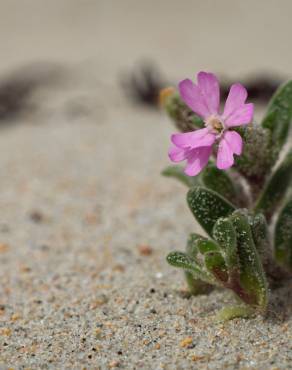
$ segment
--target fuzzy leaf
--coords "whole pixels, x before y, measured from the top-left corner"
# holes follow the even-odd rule
[[[221,217],[225,217],[231,214],[235,209],[235,208],[229,201],[225,199],[217,193],[204,187],[197,186],[191,189],[190,189],[187,195],[187,201],[190,209],[196,219],[199,223],[212,238],[212,232],[215,222]]]
[[[228,274],[225,262],[223,257],[220,252],[209,252],[205,254],[205,260],[204,258],[205,265],[208,271],[210,271],[215,277],[217,279],[222,282],[227,282],[228,280]]]
[[[209,239],[201,239],[197,241],[197,247],[199,252],[204,255],[205,253],[212,252],[219,252],[220,250],[217,244],[213,241]]]
[[[236,231],[237,237],[238,252],[240,265],[240,283],[244,290],[239,292],[239,296],[247,303],[265,309],[268,301],[268,292],[266,279],[262,264],[254,243],[249,221],[244,211],[240,210],[236,210],[230,218]]]
[[[236,232],[231,221],[227,218],[221,218],[214,224],[213,235],[215,240],[217,241],[223,252],[226,263],[228,270],[235,272],[239,270],[239,262],[237,252],[237,241]]]
[[[269,233],[267,222],[263,214],[257,214],[257,215],[249,217],[249,221],[253,237],[254,242],[258,252],[265,267],[272,262],[272,254],[270,242]]]
[[[259,254],[266,273],[269,280],[272,284],[276,283],[278,281],[285,280],[287,277],[287,272],[277,264],[273,255],[273,254],[268,227],[265,217],[261,214],[258,214],[254,216],[249,216],[249,220],[255,245]],[[292,232],[291,234],[291,242],[292,240]],[[291,226],[292,224],[292,218],[291,220]]]
[[[261,186],[267,174],[274,163],[277,156],[271,145],[271,132],[268,130],[256,124],[237,127],[235,129],[242,137],[244,144],[244,148],[243,152],[240,156],[236,156],[235,162],[235,166],[239,173],[253,183],[255,182]]]
[[[195,176],[191,177],[187,175],[184,173],[184,169],[182,166],[176,165],[172,165],[167,167],[162,171],[162,175],[166,177],[170,177],[174,178],[178,180],[185,185],[189,187],[192,187],[198,184],[198,177]]]
[[[276,260],[282,265],[286,267],[292,271],[292,199],[290,199],[285,205],[281,211],[278,218],[275,229],[275,252]]]
[[[279,87],[272,98],[269,104],[267,112],[262,122],[262,126],[269,129],[272,134],[272,138],[273,142],[280,150],[285,143],[287,139],[292,117],[292,81],[288,81],[288,82]]]
[[[209,282],[210,280],[207,273],[203,271],[202,270],[201,266],[195,262],[192,258],[185,253],[177,251],[168,254],[167,258],[167,262],[171,265],[178,268],[181,268],[193,274],[195,278],[201,279],[202,280],[206,282]]]
[[[269,180],[268,180],[264,189],[260,195],[255,207],[255,213],[264,213],[267,219],[269,220],[275,210],[280,204],[284,198],[292,180],[292,151],[290,151],[280,165],[276,170],[271,176]]]
[[[201,177],[204,185],[208,188],[215,191],[230,201],[236,202],[236,197],[237,197],[235,185],[234,185],[232,180],[227,173],[223,171],[218,169],[214,164],[209,164],[202,173]]]
[[[252,317],[255,313],[253,309],[246,305],[238,305],[236,306],[228,306],[219,311],[216,316],[215,321],[218,322],[223,322],[236,318],[240,317],[241,318],[248,318]]]

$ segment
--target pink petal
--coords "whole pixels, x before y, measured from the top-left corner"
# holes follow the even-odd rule
[[[225,105],[224,111],[223,114],[223,119],[225,119],[230,115],[238,108],[242,106],[244,104],[247,97],[247,92],[245,88],[240,83],[236,83],[231,86]]]
[[[213,145],[214,141],[215,141],[216,137],[214,134],[210,133],[208,128],[203,128],[205,129],[194,130],[196,131],[186,133],[178,134],[173,134],[171,137],[171,141],[177,146],[181,148],[190,148],[194,149],[200,147],[209,146]]]
[[[200,72],[197,77],[198,81],[198,85],[200,89],[210,113],[214,114],[218,114],[220,99],[220,92],[219,83],[217,78],[214,74],[205,72]]]
[[[226,131],[224,135],[224,139],[228,144],[234,154],[240,155],[242,152],[243,142],[241,137],[237,132],[233,131]]]
[[[168,153],[169,157],[172,162],[178,162],[182,161],[186,159],[189,151],[188,149],[183,149],[176,147],[171,147]]]
[[[191,151],[188,157],[186,169],[185,167],[185,173],[190,176],[196,176],[207,164],[210,157],[212,151],[212,147],[204,147],[196,149],[195,149]]]
[[[228,143],[224,136],[223,137],[220,142],[218,149],[217,157],[217,161],[216,164],[219,169],[227,169],[231,167],[234,163],[233,152],[231,147]]]
[[[227,127],[232,127],[236,126],[249,124],[252,121],[253,117],[254,107],[252,103],[248,103],[250,104],[245,104],[238,108],[231,114],[226,118],[224,122]]]
[[[203,118],[207,118],[211,114],[206,103],[199,87],[193,83],[190,79],[185,79],[179,83],[179,89],[182,100],[187,104],[189,108],[193,110],[196,113]]]

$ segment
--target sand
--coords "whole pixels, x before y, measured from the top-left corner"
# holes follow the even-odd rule
[[[15,54],[7,54],[1,63],[3,74],[10,64],[15,65],[53,55],[53,60],[69,67],[69,83],[38,91],[35,101],[37,109],[21,115],[15,123],[1,128],[0,135],[0,282],[0,369],[182,369],[292,369],[292,281],[272,293],[268,316],[249,319],[236,319],[223,324],[213,322],[217,310],[234,301],[229,292],[216,290],[207,296],[189,297],[182,273],[167,265],[165,257],[170,250],[183,249],[188,233],[199,230],[185,203],[186,188],[172,180],[161,177],[160,172],[168,163],[167,152],[172,125],[163,113],[131,104],[125,97],[118,83],[121,70],[149,48],[147,41],[154,40],[153,48],[163,67],[174,79],[193,65],[194,71],[202,62],[195,58],[181,61],[176,53],[174,58],[159,49],[162,40],[170,40],[166,31],[155,40],[155,32],[159,27],[159,14],[163,13],[165,3],[159,3],[154,21],[155,26],[149,36],[142,13],[150,17],[153,11],[149,5],[132,9],[132,14],[139,14],[144,28],[140,33],[145,47],[135,39],[136,43],[126,43],[119,60],[114,35],[108,35],[108,49],[97,49],[90,56],[89,49],[95,45],[92,38],[88,44],[82,42],[93,34],[98,42],[111,26],[107,21],[111,19],[115,34],[119,31],[115,21],[124,8],[111,8],[106,1],[84,7],[76,1],[66,13],[67,1],[61,1],[63,13],[56,19],[54,5],[39,8],[39,18],[29,11],[36,2],[28,1],[29,7],[22,10],[26,16],[30,14],[31,22],[21,15],[15,1],[4,7],[11,19],[14,10],[21,21],[31,24],[25,35],[20,30],[12,38],[12,44],[22,46]],[[206,66],[224,74],[253,71],[261,65],[260,53],[254,52],[255,58],[232,68],[232,63],[218,59],[209,61],[210,49],[202,59]],[[281,44],[276,44],[278,52],[272,55],[272,60],[262,62],[264,67],[272,67],[276,62],[281,72],[288,73],[291,64],[288,57],[280,59]],[[37,18],[44,21],[43,44],[36,44]],[[239,19],[242,13],[247,26],[249,19],[247,6],[241,9],[231,8],[231,13]],[[267,23],[272,20],[279,7],[268,7]],[[192,18],[186,7],[176,25]],[[96,24],[90,14],[99,7],[103,9]],[[26,54],[22,54],[23,44],[30,34],[32,38]],[[212,3],[193,9],[206,15]],[[172,4],[169,21],[176,19],[176,6]],[[263,33],[257,41],[251,40],[254,51],[264,37]],[[133,37],[123,19],[124,34]],[[287,26],[277,17],[282,34]],[[89,27],[80,27],[88,16]],[[8,22],[1,26],[8,30],[13,26]],[[79,51],[73,47],[73,40],[79,43]],[[243,25],[237,35],[245,34]],[[251,38],[255,29],[248,30]],[[228,31],[223,27],[222,36]]]

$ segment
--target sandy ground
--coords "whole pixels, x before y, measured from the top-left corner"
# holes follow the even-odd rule
[[[1,128],[0,135],[0,282],[0,369],[163,369],[292,369],[292,283],[272,293],[269,315],[248,320],[238,319],[222,324],[215,324],[213,320],[217,310],[233,300],[226,291],[214,291],[208,296],[188,297],[182,274],[168,266],[165,261],[166,254],[173,249],[183,249],[188,233],[198,229],[185,204],[185,187],[160,176],[161,169],[168,164],[167,153],[169,136],[173,128],[163,113],[132,105],[125,99],[117,83],[120,71],[142,55],[156,57],[162,67],[174,79],[204,66],[230,76],[278,66],[277,70],[286,75],[290,74],[291,54],[283,56],[285,43],[276,43],[269,59],[265,57],[267,49],[258,50],[258,46],[267,46],[271,29],[251,26],[256,16],[250,11],[251,1],[245,7],[226,0],[224,7],[210,13],[212,2],[190,8],[189,1],[183,8],[171,2],[164,27],[159,34],[161,22],[159,15],[164,14],[166,2],[150,2],[139,8],[136,2],[127,1],[125,8],[113,6],[113,2],[83,1],[48,2],[46,6],[30,0],[21,10],[17,1],[1,2],[3,18],[1,38],[6,53],[1,63],[3,73],[11,67],[40,59],[70,64],[70,83],[40,91],[35,98],[36,109],[21,116],[16,123]],[[265,13],[265,26],[277,19],[276,35],[289,39],[287,21],[291,6],[285,1],[286,12],[271,1]],[[238,32],[227,40],[234,46],[232,63],[222,59],[227,46],[213,59],[211,49],[215,44],[214,36],[218,26],[224,39],[241,18]],[[192,29],[193,13],[199,23],[185,44],[191,45],[186,58],[181,58],[184,48],[179,40]],[[212,26],[203,43],[195,43],[204,23],[208,18]],[[214,23],[218,15],[232,20],[228,27],[224,22]],[[134,37],[132,29],[138,18],[141,29]],[[146,19],[151,19],[154,26],[148,31]],[[252,47],[253,61],[245,56]],[[120,15],[127,10],[129,23]],[[241,47],[234,41],[236,37],[242,40]],[[46,31],[37,33],[41,23]],[[4,33],[11,35],[9,46]],[[205,53],[199,61],[196,52]],[[121,28],[121,40],[116,38]],[[176,53],[170,46],[175,43]],[[258,30],[258,38],[252,37]]]

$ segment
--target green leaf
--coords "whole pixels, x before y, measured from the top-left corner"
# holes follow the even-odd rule
[[[196,219],[199,223],[212,238],[212,232],[215,222],[221,217],[225,217],[231,214],[235,209],[235,208],[229,201],[225,199],[217,193],[204,187],[197,186],[191,189],[190,189],[187,195],[187,201],[190,209]]]
[[[275,210],[280,204],[284,198],[289,187],[291,183],[292,177],[292,151],[290,151],[280,165],[276,170],[271,176],[267,182],[265,187],[258,199],[255,206],[255,213],[263,213],[269,221]]]
[[[242,137],[244,144],[244,148],[243,153],[235,158],[235,167],[239,173],[245,177],[253,185],[259,184],[260,188],[267,175],[274,163],[277,156],[274,151],[271,144],[271,133],[269,130],[255,124],[244,126],[234,128]]]
[[[224,283],[228,281],[228,274],[225,262],[223,257],[220,252],[209,252],[205,254],[205,260],[204,258],[205,265],[208,271],[210,271],[215,277],[215,278]]]
[[[257,249],[260,255],[264,258],[270,253],[270,249],[269,234],[267,222],[264,215],[260,213],[254,216],[250,216],[249,218],[249,222],[251,227],[253,238]]]
[[[206,272],[202,270],[202,267],[197,263],[189,256],[185,253],[177,251],[176,251],[169,253],[167,257],[167,262],[171,265],[178,268],[181,268],[193,274],[195,278],[201,279],[202,280],[206,282],[210,282],[210,278]]]
[[[204,185],[208,188],[215,191],[219,194],[223,196],[227,199],[236,203],[236,199],[237,197],[235,185],[234,185],[232,180],[226,172],[218,169],[214,164],[209,164],[202,173],[201,177]]]
[[[255,312],[253,309],[246,305],[238,305],[236,306],[228,306],[219,311],[216,316],[215,321],[218,322],[223,322],[234,319],[235,318],[249,318],[253,316],[254,316]]]
[[[247,216],[243,210],[236,210],[230,218],[236,231],[237,237],[237,247],[240,265],[240,283],[243,290],[239,290],[237,293],[244,302],[258,307],[264,310],[266,308],[268,300],[268,291],[266,279],[262,264],[254,243],[249,221]]]
[[[249,216],[249,220],[255,245],[259,253],[265,272],[269,279],[269,282],[273,284],[283,280],[287,279],[287,272],[278,264],[276,262],[273,254],[268,227],[265,217],[261,214],[258,214],[254,216]],[[291,243],[287,242],[288,247],[289,249]],[[286,226],[290,227],[287,224],[284,228],[285,231]],[[292,232],[291,234],[291,241],[292,243]],[[291,226],[292,224],[292,218],[291,220]],[[292,268],[292,262],[291,265]]]
[[[279,87],[272,98],[269,104],[267,112],[262,122],[262,126],[271,130],[273,143],[281,149],[285,143],[287,139],[292,117],[292,81],[288,81],[288,82]]]
[[[279,263],[292,271],[292,199],[290,199],[285,205],[281,211],[278,218],[275,229],[275,241],[274,239],[275,247],[275,255],[276,259]]]
[[[166,177],[170,177],[174,178],[178,180],[185,185],[189,187],[192,187],[198,184],[198,177],[194,176],[195,177],[191,177],[187,175],[184,173],[184,169],[182,166],[176,165],[172,165],[167,167],[162,171],[162,175]]]
[[[237,252],[237,242],[236,231],[231,221],[227,218],[221,218],[217,220],[214,226],[213,233],[214,239],[217,241],[223,252],[227,267],[231,272],[235,272],[239,270],[239,262]]]
[[[171,265],[175,267],[182,268],[188,270],[192,270],[197,268],[194,263],[193,259],[186,254],[187,253],[176,251],[169,253],[167,257],[167,262]],[[198,266],[198,270],[200,267],[201,266]]]
[[[212,252],[219,252],[220,250],[218,246],[213,240],[207,239],[202,239],[197,241],[197,247],[200,253],[204,255],[205,253]]]

